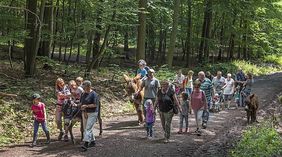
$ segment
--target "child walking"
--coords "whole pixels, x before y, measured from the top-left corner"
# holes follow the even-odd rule
[[[183,92],[181,96],[182,96],[182,100],[181,104],[182,112],[180,114],[180,122],[179,129],[178,133],[180,134],[184,131],[182,131],[183,125],[184,120],[185,122],[185,131],[186,133],[189,132],[188,123],[188,114],[189,108],[188,93],[184,92]]]
[[[154,108],[153,103],[151,99],[149,99],[145,101],[146,113],[146,124],[147,136],[149,139],[153,138],[153,127],[155,120],[154,112]]]
[[[46,144],[49,144],[50,142],[50,135],[47,126],[46,119],[46,115],[45,104],[40,101],[41,98],[39,94],[33,94],[32,98],[33,100],[33,104],[31,108],[32,112],[33,112],[34,122],[34,127],[33,140],[31,145],[30,145],[31,147],[36,146],[36,140],[37,140],[39,124],[41,124],[42,128],[46,135],[47,139]]]

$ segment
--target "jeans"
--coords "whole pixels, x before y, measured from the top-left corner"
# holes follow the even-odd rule
[[[37,140],[37,136],[39,127],[39,124],[41,124],[42,128],[46,135],[48,132],[49,132],[47,126],[46,121],[40,122],[36,120],[34,120],[34,130],[33,137],[33,141],[36,141]]]
[[[168,111],[170,112],[161,112],[160,110],[160,116],[162,127],[164,131],[164,133],[165,139],[169,139],[170,138],[171,124],[172,119],[174,114],[173,111],[173,110]]]
[[[85,118],[82,120],[86,121],[85,126],[84,134],[84,138],[83,141],[86,142],[90,142],[95,141],[94,132],[94,124],[95,124],[97,120],[98,112],[89,112],[91,113],[86,113],[87,115],[87,117],[84,117],[85,115],[83,117]]]
[[[203,109],[198,109],[200,110],[193,110],[194,112],[196,124],[196,127],[199,128],[200,124],[198,123],[202,122]]]
[[[146,123],[147,136],[149,137],[153,137],[153,124],[155,123],[152,122],[150,123]]]
[[[189,94],[187,95],[191,95],[192,91],[192,88],[185,88],[185,92]]]
[[[183,127],[183,123],[185,120],[185,128],[188,129],[188,115],[184,115],[180,114],[180,121],[179,128],[181,131]]]

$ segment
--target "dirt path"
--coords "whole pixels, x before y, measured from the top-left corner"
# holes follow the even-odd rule
[[[33,148],[28,147],[29,143],[7,147],[0,149],[0,156],[18,156],[65,156],[92,156],[109,157],[116,156],[120,157],[143,156],[196,156],[218,156],[228,156],[227,151],[232,145],[234,141],[240,136],[241,132],[246,126],[246,116],[243,109],[236,110],[235,108],[230,110],[222,111],[218,113],[212,114],[207,129],[203,131],[203,136],[197,136],[193,134],[183,134],[179,135],[176,133],[178,130],[178,116],[174,116],[173,121],[172,134],[171,136],[172,142],[167,144],[162,143],[163,135],[161,128],[159,116],[155,125],[155,137],[152,141],[145,138],[145,131],[143,127],[136,125],[136,116],[115,117],[110,119],[104,120],[104,133],[102,137],[97,137],[97,146],[83,153],[79,152],[80,144],[73,145],[69,142],[64,142],[54,141],[49,145],[43,145]],[[282,86],[282,73],[277,73],[272,75],[260,77],[255,80],[254,92],[259,95],[261,104],[261,109],[267,108],[271,101],[275,98],[277,93],[281,92]],[[194,115],[190,115],[189,120],[190,129],[193,133],[195,129]],[[79,133],[77,128],[75,132],[78,140]]]

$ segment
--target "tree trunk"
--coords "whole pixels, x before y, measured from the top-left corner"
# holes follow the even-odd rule
[[[172,30],[170,38],[170,43],[168,52],[167,57],[167,63],[169,67],[172,67],[173,60],[173,56],[175,49],[176,38],[177,34],[177,30],[179,14],[180,4],[180,0],[175,0],[174,9],[173,19],[173,23]]]
[[[80,43],[78,43],[77,47],[77,51],[76,62],[79,63],[80,61]]]
[[[43,19],[44,24],[43,28],[45,31],[45,33],[42,38],[43,39],[40,44],[41,45],[40,49],[38,53],[39,56],[45,56],[49,57],[51,46],[53,35],[53,0],[48,0],[45,6],[45,9]]]
[[[190,57],[192,50],[192,44],[191,46],[192,37],[191,32],[192,34],[192,0],[188,0],[188,24],[187,31],[186,46],[186,67],[188,67],[190,62],[189,59],[190,61]]]
[[[43,18],[44,11],[45,5],[45,0],[42,0],[41,3],[40,11],[40,15],[39,17],[29,12],[28,11],[27,24],[28,36],[25,40],[24,55],[25,53],[24,61],[24,65],[25,75],[28,77],[30,77],[34,75],[36,70],[36,66],[35,61],[36,61],[36,57],[38,50],[41,32],[41,28],[42,24],[41,22]],[[27,0],[27,9],[32,12],[35,13],[36,13],[37,5],[37,0]],[[35,18],[39,18],[40,21],[39,21]]]
[[[56,4],[56,8],[52,10],[55,12],[53,14],[57,15],[55,17],[56,20],[55,25],[55,30],[53,34],[57,35],[58,31],[58,24],[59,10],[59,0],[57,0]],[[55,41],[53,37],[53,45],[51,57],[53,59],[55,51],[55,48],[57,43],[56,39]],[[52,19],[53,21],[54,23],[54,19]]]
[[[244,27],[243,40],[242,45],[243,43],[243,58],[246,59],[247,59],[247,33],[248,31],[247,20],[244,20]]]
[[[91,70],[94,66],[94,65],[99,63],[99,61],[103,55],[105,51],[106,46],[108,42],[108,39],[111,28],[112,25],[110,23],[107,27],[104,37],[103,43],[99,51],[92,59],[91,63],[87,66],[85,74],[86,77],[88,77],[91,71]],[[115,19],[116,15],[115,5],[116,1],[114,1],[114,7],[113,9],[114,11],[111,19],[112,23]]]
[[[198,60],[199,63],[202,63],[203,61],[203,54],[206,58],[209,54],[208,53],[208,43],[210,28],[211,21],[212,15],[212,0],[205,0],[205,7],[204,20],[202,30],[202,34],[201,41],[199,49]]]
[[[125,30],[124,35],[124,54],[126,59],[128,60],[129,58],[129,54],[128,56],[129,50],[129,34],[128,30]]]
[[[93,38],[93,31],[89,31],[89,32],[87,36],[87,40],[88,38],[87,42],[87,46],[86,59],[86,64],[87,66],[90,62],[90,57],[92,53],[93,43],[92,44]]]
[[[225,26],[224,19],[224,14],[222,20],[223,18],[222,22],[223,20],[220,32],[220,44],[219,48],[218,57],[217,57],[219,61],[222,59],[223,49],[224,43],[223,39],[224,41],[224,24]]]
[[[137,47],[136,60],[143,59],[145,59],[145,42],[146,36],[146,16],[145,11],[146,13],[146,8],[147,0],[139,0],[139,23],[138,30],[137,43]]]

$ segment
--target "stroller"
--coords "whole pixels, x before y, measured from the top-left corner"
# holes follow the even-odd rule
[[[213,98],[212,102],[211,111],[215,112],[219,112],[221,109],[221,104],[223,101],[223,92],[221,91],[217,93],[216,93],[214,97]]]

